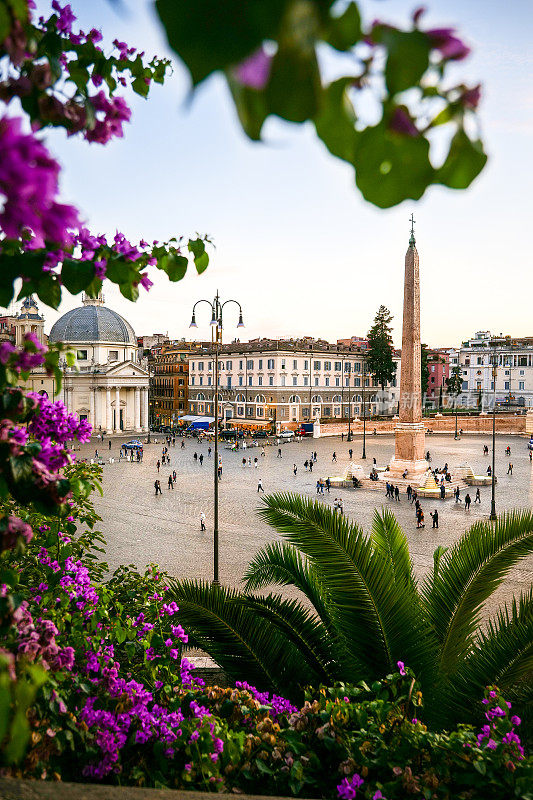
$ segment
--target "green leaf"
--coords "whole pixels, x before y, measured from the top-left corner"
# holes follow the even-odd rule
[[[130,277],[130,266],[121,258],[109,259],[106,269],[106,277],[113,282],[118,284],[125,283]]]
[[[382,120],[377,126],[367,128],[359,134],[354,162],[356,170],[356,183],[366,200],[382,208],[387,208],[395,205],[408,198],[419,199],[433,179],[434,170],[429,160],[429,143],[422,135],[414,137],[390,131]]]
[[[70,293],[76,295],[86,288],[94,278],[94,267],[92,262],[77,261],[72,259],[65,259],[62,266],[61,275],[62,283]]]
[[[487,158],[480,140],[472,141],[461,127],[452,139],[449,152],[445,162],[436,174],[436,182],[440,183],[454,189],[466,189],[482,170],[487,162]]]
[[[17,764],[23,756],[26,748],[30,733],[28,721],[25,714],[25,710],[18,709],[15,713],[9,734],[9,740],[4,752],[4,756],[8,764]]]
[[[429,59],[430,47],[427,35],[419,31],[405,32],[388,28],[383,30],[382,40],[388,51],[388,55],[385,70],[386,85],[391,95],[405,90],[418,84],[429,65]]]
[[[314,117],[318,113],[322,89],[318,65],[314,48],[307,49],[292,47],[280,47],[274,57],[272,62],[269,82],[265,90],[266,101],[269,112],[293,122],[302,122]]]
[[[243,85],[233,78],[231,70],[226,72],[226,78],[232,95],[241,124],[246,134],[253,140],[259,140],[262,127],[265,120],[269,113],[264,91],[257,90]]]
[[[52,308],[57,309],[61,301],[61,287],[57,279],[50,273],[45,273],[39,280],[36,285],[35,291],[39,297],[44,303]]]
[[[199,274],[205,271],[209,262],[209,257],[205,249],[205,242],[199,238],[195,240],[189,240],[188,247],[189,251],[193,253],[195,266]]]
[[[361,29],[361,19],[359,9],[355,2],[351,2],[340,16],[332,18],[329,27],[326,40],[331,46],[340,51],[346,51],[355,45],[360,39],[362,34]]]
[[[146,98],[148,95],[150,86],[146,81],[144,76],[141,75],[134,80],[131,85],[131,89],[139,95]]]
[[[179,255],[172,253],[170,253],[158,263],[158,267],[162,268],[168,276],[169,280],[175,282],[180,280],[185,276],[188,266],[188,259],[184,256]]]
[[[347,93],[348,88],[353,84],[353,77],[344,77],[330,84],[321,94],[319,111],[314,120],[315,127],[318,135],[332,154],[353,164],[358,133],[354,128],[356,118],[355,111]]]
[[[3,43],[6,38],[9,34],[11,29],[11,21],[10,16],[6,7],[4,3],[0,3],[0,43]]]
[[[139,296],[139,291],[138,286],[133,285],[133,283],[128,282],[122,283],[119,286],[121,294],[127,299],[133,302],[136,302]]]
[[[213,72],[239,63],[254,52],[265,39],[276,39],[287,0],[249,0],[245,4],[240,0],[199,0],[184,5],[171,0],[156,0],[156,9],[167,35],[169,45],[185,63],[189,70],[194,84],[198,84]]]

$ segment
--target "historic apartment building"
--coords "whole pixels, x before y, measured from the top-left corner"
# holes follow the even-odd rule
[[[345,420],[363,415],[363,392],[365,397],[366,415],[370,416],[383,411],[372,376],[366,374],[365,352],[360,346],[331,344],[322,340],[306,338],[295,340],[258,339],[245,343],[237,342],[219,347],[219,415],[227,422],[259,427],[272,426],[294,428],[300,423],[319,419],[324,422]],[[214,415],[214,352],[211,346],[191,355],[189,367],[189,414],[210,416]],[[399,359],[398,373],[393,385],[387,391],[387,411],[395,413],[399,398]]]
[[[533,408],[533,337],[519,338],[491,335],[490,331],[476,332],[474,337],[463,343],[458,352],[458,362],[462,368],[463,385],[459,403],[485,409],[491,409],[495,398],[497,407],[518,410],[526,408]],[[496,383],[495,388],[492,372],[494,362],[497,368]]]
[[[188,384],[189,360],[198,349],[206,344],[181,341],[157,342],[152,346],[148,360],[150,375],[150,420],[153,425],[171,425],[176,423],[178,417],[186,414],[188,409]]]

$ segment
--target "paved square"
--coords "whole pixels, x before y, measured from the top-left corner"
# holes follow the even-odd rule
[[[133,563],[140,568],[154,561],[173,576],[210,579],[212,575],[213,459],[208,457],[208,444],[186,438],[184,450],[179,437],[170,449],[171,464],[163,466],[158,476],[156,465],[164,444],[162,435],[155,435],[145,449],[143,463],[117,462],[104,466],[103,497],[95,496],[97,510],[103,519],[100,527],[107,540],[107,559],[112,569],[122,563]],[[367,461],[361,461],[362,437],[357,436],[351,444],[334,437],[281,444],[282,458],[277,458],[277,446],[258,447],[232,453],[221,444],[223,475],[220,485],[220,577],[222,582],[238,584],[249,561],[263,544],[277,536],[255,513],[260,501],[256,486],[261,479],[266,492],[293,491],[316,497],[316,478],[341,474],[349,461],[348,448],[353,447],[355,461],[369,470],[375,456],[378,466],[386,464],[394,452],[394,436],[371,436],[367,437]],[[387,504],[393,508],[407,535],[417,574],[421,577],[432,565],[432,554],[437,545],[452,545],[470,523],[489,516],[491,489],[481,486],[481,505],[472,505],[469,512],[452,500],[422,500],[426,521],[425,529],[417,530],[413,507],[402,494],[400,503],[386,499],[384,489],[370,490],[334,489],[319,498],[321,502],[333,503],[335,496],[343,496],[345,514],[369,531],[373,510]],[[496,441],[497,511],[533,507],[533,474],[525,437],[498,435]],[[492,457],[483,456],[483,444],[491,445],[491,436],[465,436],[456,442],[449,435],[436,435],[426,438],[426,448],[430,450],[433,468],[448,463],[453,475],[454,467],[468,462],[476,474],[485,474]],[[528,589],[533,579],[533,557],[511,572],[497,600]],[[112,439],[111,451],[106,440],[103,446],[93,438],[92,444],[83,446],[79,457],[92,456],[97,446],[107,461],[110,454],[117,459],[120,444],[127,439]],[[306,472],[303,465],[313,449],[319,456],[312,473]],[[429,514],[436,507],[439,512],[439,529],[433,531]],[[175,469],[178,477],[174,489],[168,488],[168,475]],[[206,513],[207,532],[200,533],[200,512]],[[155,497],[154,482],[159,476],[163,494]],[[203,466],[192,457],[195,451],[204,455]],[[243,455],[252,459],[251,466],[242,467]],[[512,477],[506,474],[510,459],[514,466]],[[337,464],[332,464],[332,451],[337,453]],[[510,458],[504,452],[508,444],[511,448]],[[473,501],[476,487],[468,490]],[[298,466],[297,476],[293,474],[293,464]]]

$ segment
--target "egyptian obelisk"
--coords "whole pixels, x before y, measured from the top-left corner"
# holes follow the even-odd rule
[[[428,470],[428,464],[425,458],[425,429],[422,419],[421,384],[420,292],[419,257],[415,245],[413,214],[411,216],[411,232],[408,249],[405,258],[404,297],[401,366],[399,420],[395,429],[395,454],[385,475],[400,479],[407,469],[406,480],[410,482],[417,478],[422,478]]]

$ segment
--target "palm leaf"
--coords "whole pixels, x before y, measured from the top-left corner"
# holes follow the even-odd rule
[[[320,582],[315,569],[301,553],[293,546],[284,542],[275,541],[267,544],[258,552],[249,564],[244,576],[245,588],[247,592],[264,588],[270,585],[286,586],[291,585],[300,590],[310,602],[326,627],[331,631],[331,616],[327,606],[327,591],[324,585]]]
[[[482,605],[501,583],[511,568],[522,558],[533,552],[533,513],[524,511],[502,515],[495,523],[479,522],[472,526],[453,547],[440,557],[438,570],[426,579],[422,592],[433,628],[441,645],[440,668],[444,674],[452,675],[460,660],[468,654],[472,646],[473,638],[480,622]]]
[[[245,680],[261,688],[291,693],[300,686],[300,678],[305,684],[311,673],[302,662],[300,653],[290,639],[264,615],[260,616],[244,602],[245,597],[235,590],[201,581],[183,581],[171,580],[167,598],[177,601],[180,611],[180,621],[190,632],[195,642],[234,680]]]
[[[371,538],[375,551],[381,553],[384,559],[390,561],[394,575],[395,583],[401,587],[412,590],[416,588],[416,582],[406,536],[390,509],[383,508],[381,513],[376,509],[374,513],[372,523]]]
[[[302,667],[311,670],[313,674],[305,682],[316,686],[320,683],[331,685],[342,677],[335,659],[335,649],[334,644],[320,620],[298,601],[285,598],[281,595],[270,594],[265,597],[248,596],[244,602],[251,610],[275,624],[298,649],[302,657]]]
[[[422,679],[428,677],[431,670],[431,643],[417,604],[412,603],[412,594],[396,586],[390,561],[374,549],[371,540],[365,537],[358,526],[326,506],[306,498],[290,494],[275,494],[265,498],[259,514],[292,544],[305,554],[315,568],[321,582],[327,587],[333,621],[353,658],[366,666],[368,677],[377,677],[394,668],[398,660],[405,660],[416,670]]]
[[[518,601],[514,597],[510,607],[506,604],[488,624],[487,629],[478,633],[474,641],[473,648],[468,657],[464,659],[454,673],[450,695],[450,706],[454,712],[452,721],[467,721],[477,715],[475,710],[481,708],[480,702],[485,686],[493,684],[497,685],[507,698],[519,702],[521,706],[533,703],[533,587],[526,593],[522,593]]]

